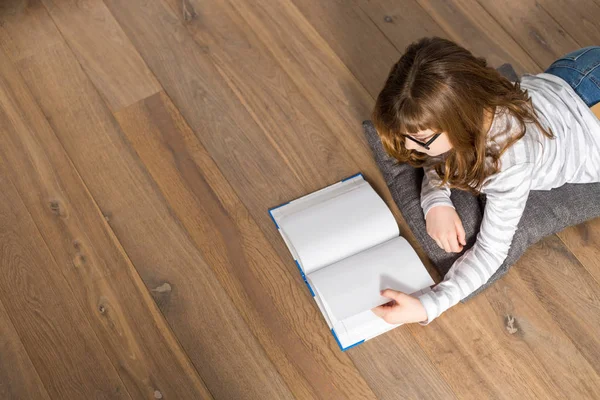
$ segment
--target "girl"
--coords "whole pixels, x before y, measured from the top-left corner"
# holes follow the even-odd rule
[[[477,58],[464,48],[446,39],[434,37],[422,39],[408,46],[405,53],[392,68],[385,84],[376,101],[372,119],[386,152],[398,160],[425,170],[420,198],[428,233],[446,252],[461,252],[466,244],[463,226],[450,198],[450,187],[486,195],[486,205],[476,243],[455,262],[442,281],[429,292],[416,297],[389,289],[381,293],[393,301],[372,310],[389,323],[416,323],[426,325],[486,282],[503,263],[525,206],[530,190],[549,190],[567,183],[600,182],[600,122],[591,109],[595,105],[600,109],[600,45],[582,48],[557,60],[543,73],[535,75],[525,74],[519,83],[512,83],[503,77],[482,58]]]

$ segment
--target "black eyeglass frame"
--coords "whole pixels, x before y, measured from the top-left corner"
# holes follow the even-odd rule
[[[413,137],[406,135],[404,136],[407,138],[423,147],[427,150],[431,150],[429,146],[441,135],[441,133],[437,133],[433,135],[431,139],[430,139],[426,142],[425,143],[413,138]]]

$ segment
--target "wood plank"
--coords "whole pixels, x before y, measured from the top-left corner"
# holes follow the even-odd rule
[[[211,398],[210,394],[177,341],[130,261],[127,257],[91,196],[16,70],[3,56],[0,62],[0,103],[4,111],[0,118],[0,151],[10,168],[10,174],[68,284],[73,292],[74,298],[90,318],[90,323],[111,361],[116,366],[129,394],[136,398],[143,397],[151,398],[156,393],[175,398]]]
[[[227,260],[232,259],[239,260],[233,256],[223,261],[229,253],[217,252],[215,249],[214,254],[208,254],[211,247],[214,243],[207,240],[207,233],[203,231],[207,227],[201,227],[199,223],[205,223],[206,217],[195,216],[196,208],[200,208],[196,204],[202,204],[208,211],[219,210],[221,213],[219,219],[214,219],[216,226],[227,218],[227,214],[233,214],[234,211],[230,211],[223,213],[220,209],[219,203],[213,200],[210,206],[205,205],[208,200],[199,201],[198,198],[204,198],[193,188],[202,186],[197,183],[202,183],[202,179],[196,177],[188,168],[191,165],[186,162],[182,164],[177,164],[169,173],[158,170],[159,165],[167,159],[167,150],[164,150],[165,156],[159,160],[151,160],[151,148],[145,148],[151,144],[139,144],[135,146],[140,156],[147,165],[149,172],[156,181],[156,184],[161,192],[165,193],[164,198],[167,205],[166,208],[177,215],[178,222],[184,226],[187,233],[191,235],[194,246],[200,249],[201,255],[211,266],[215,272],[217,277],[229,295],[233,297],[233,302],[241,312],[244,319],[250,327],[250,331],[257,337],[259,343],[264,347],[275,366],[283,376],[284,381],[290,388],[293,394],[297,396],[313,396],[317,389],[311,388],[309,383],[306,382],[310,379],[314,379],[315,371],[306,371],[310,369],[308,359],[304,353],[299,355],[305,357],[302,365],[297,368],[294,366],[286,366],[289,359],[294,360],[294,356],[298,356],[298,349],[303,349],[303,347],[292,346],[297,338],[297,333],[290,334],[286,332],[283,338],[277,339],[277,335],[281,333],[284,328],[275,325],[280,321],[288,322],[278,317],[262,317],[260,321],[254,322],[250,319],[255,315],[260,315],[272,311],[290,314],[285,319],[292,319],[298,311],[290,312],[290,304],[284,300],[274,306],[270,302],[275,300],[260,298],[262,288],[268,284],[264,282],[272,282],[272,277],[264,278],[264,281],[260,280],[263,276],[259,275],[260,268],[255,263],[255,268],[251,274],[241,269],[237,269],[230,271],[231,266],[227,264]],[[350,355],[351,360],[358,366],[359,370],[371,387],[373,391],[378,398],[394,398],[400,394],[407,397],[423,397],[425,392],[421,392],[414,385],[413,376],[406,374],[404,370],[400,370],[397,375],[394,368],[390,368],[393,363],[387,364],[379,362],[374,365],[368,364],[372,362],[372,354],[380,354],[382,358],[384,357],[389,361],[389,352],[395,352],[399,349],[403,349],[409,354],[413,352],[419,352],[417,358],[411,358],[406,361],[416,361],[421,356],[427,363],[431,363],[426,357],[430,357],[436,360],[430,351],[426,356],[416,347],[410,336],[405,335],[397,336],[395,332],[388,336],[376,339],[381,343],[375,348],[370,348],[368,352],[352,352]],[[520,356],[524,361],[518,362],[519,366],[517,369],[524,368],[523,363],[527,363],[533,353],[539,359],[531,358],[532,365],[534,365],[536,370],[541,369],[542,371],[539,381],[534,383],[532,391],[541,389],[541,393],[548,394],[552,386],[545,381],[550,377],[554,378],[551,373],[544,372],[544,368],[548,368],[553,362],[557,362],[557,358],[551,356],[546,358],[542,352],[552,348],[549,344],[545,344],[539,345],[530,351],[521,343],[518,349],[525,351],[525,356],[520,352],[511,352],[508,348],[505,340],[501,346],[503,354],[501,357],[502,363],[501,367],[489,366],[490,361],[486,360],[478,365],[465,363],[460,366],[467,365],[464,370],[471,374],[469,378],[463,380],[467,382],[458,382],[456,370],[452,370],[453,374],[451,378],[446,377],[446,380],[451,383],[452,389],[457,393],[473,392],[469,385],[477,385],[478,381],[483,384],[489,380],[493,379],[496,373],[501,377],[500,381],[508,385],[513,384],[517,387],[509,390],[509,394],[516,395],[526,395],[530,393],[523,385],[527,383],[518,379],[518,374],[514,375],[508,372],[511,365],[512,357]],[[244,86],[244,83],[240,76],[236,76],[238,70],[232,67],[232,62],[236,62],[235,58],[222,58],[223,62],[222,66],[217,70],[218,74],[211,76],[219,78],[224,76],[228,78],[227,83],[235,94],[243,99],[249,98],[252,99],[245,104],[246,108],[251,111],[256,110],[260,111],[267,101],[265,97],[261,99],[262,96],[272,90],[274,95],[279,95],[277,102],[282,101],[291,107],[299,104],[304,107],[304,102],[296,97],[288,99],[285,95],[289,91],[293,90],[294,86],[287,81],[285,75],[278,75],[276,68],[271,66],[267,71],[274,72],[268,77],[276,77],[275,82],[285,81],[282,92],[270,88],[270,80],[262,81],[258,89],[248,86]],[[132,126],[141,125],[145,120],[150,120],[155,117],[148,115],[146,110],[161,110],[161,107],[166,107],[169,111],[166,121],[170,118],[177,122],[181,118],[173,108],[169,109],[170,104],[167,98],[161,95],[153,97],[132,107],[125,112],[126,120],[130,122]],[[478,337],[482,331],[485,338],[484,345],[475,349],[486,355],[487,345],[494,349],[498,349],[491,338],[498,337],[503,330],[498,327],[502,327],[501,320],[492,320],[492,323],[498,323],[489,332],[480,326],[465,331],[465,337],[458,342],[458,339],[453,338],[454,333],[453,328],[445,327],[451,333],[447,334],[450,339],[463,344],[463,347],[470,346],[469,337]],[[174,286],[167,282],[152,282],[155,284],[151,288],[153,294],[163,310],[169,310],[171,299],[174,292],[172,288],[177,288],[180,286]],[[253,245],[248,247],[258,254],[259,251],[253,249],[260,249],[261,256],[255,255],[253,259],[260,261],[265,260],[270,263],[274,260],[277,266],[277,272],[280,272],[285,277],[279,282],[291,285],[298,284],[288,278],[290,269],[286,272],[285,267],[281,260],[285,253],[279,253],[279,257],[275,254],[266,257],[263,255],[262,246]],[[314,99],[318,96],[308,97],[320,92],[314,89],[307,89],[300,84],[301,80],[297,77],[302,73],[302,69],[297,69],[292,73],[287,73],[296,85],[296,89],[303,93],[307,98]],[[238,226],[242,226],[242,232],[250,238],[252,233],[257,232],[261,235],[260,230],[254,226],[255,222],[252,222],[247,225],[238,225],[225,231],[224,237],[228,238],[238,233],[233,230]],[[260,129],[265,130],[272,135],[274,132],[274,126],[278,125],[272,121],[268,121],[274,125],[262,124],[257,121],[262,121],[264,116],[255,111],[251,118],[247,120],[253,122],[258,125]],[[484,313],[496,313],[495,316],[501,316],[503,311],[501,307],[507,304],[499,301],[498,305],[491,300],[494,307],[493,309],[487,301],[481,306]],[[493,396],[493,393],[502,393],[502,386],[485,383],[484,390],[476,393]],[[159,133],[152,133],[159,137],[163,137],[172,129],[168,122],[161,121],[155,124],[159,129]],[[260,207],[265,207],[265,204],[248,201],[245,197],[236,201],[247,202],[252,206],[252,211],[256,209],[256,215],[263,217]],[[578,363],[582,356],[578,356],[577,362],[569,362],[568,367],[580,368],[583,377],[589,376],[589,368],[579,365]],[[335,393],[335,386],[324,382],[322,378],[314,387],[325,388],[328,394]],[[311,347],[313,343],[321,346],[332,338],[326,336],[316,339],[307,334],[307,340],[311,340]],[[177,99],[186,98],[177,94],[186,91],[174,83],[171,87],[172,92]],[[315,111],[324,119],[323,123],[330,127],[334,124],[327,119],[327,112],[320,109]],[[220,204],[224,202],[228,195],[235,197],[234,189],[229,189],[230,191],[219,189],[224,193],[219,200]],[[234,49],[234,46],[238,46],[243,50],[245,50],[247,35],[241,36],[242,42],[237,42],[231,45],[230,49]],[[295,330],[299,330],[302,325],[306,321],[291,321],[284,327],[293,326]],[[188,182],[192,182],[197,185],[189,184],[182,184],[183,188],[179,188],[176,184],[167,180],[174,177],[176,182],[184,181]],[[277,289],[270,289],[270,297],[277,299],[283,297]],[[566,347],[568,344],[560,343],[562,351],[566,351],[567,356],[572,357],[577,357],[570,354],[572,347]],[[333,72],[321,75],[320,82],[326,76],[333,80],[334,73],[342,69],[332,68]],[[463,349],[464,360],[470,360],[470,358],[479,355],[479,352],[472,353],[468,353]],[[244,281],[246,278],[251,284],[252,289],[247,289],[240,286],[240,282]],[[237,9],[248,22],[250,17],[238,10],[244,10],[243,6],[236,5]],[[429,371],[426,369],[422,371],[414,371],[416,379],[422,379],[418,374],[424,374]],[[306,180],[298,166],[295,171],[302,181]],[[266,338],[258,337],[263,332],[270,333],[275,338]],[[248,178],[242,174],[237,180],[232,180],[235,184],[236,189],[238,186],[237,182]],[[229,247],[224,250],[234,254],[238,255],[240,251]],[[282,65],[287,62],[283,57],[273,56]],[[225,280],[227,276],[236,276],[238,280],[230,282]],[[451,392],[440,383],[441,389],[445,390],[443,394],[450,396]],[[219,53],[219,57],[233,57],[233,53]],[[189,114],[194,111],[194,105],[185,108],[185,112]],[[221,176],[216,182],[215,187],[220,186],[225,178]],[[243,303],[246,299],[250,299],[254,308],[251,308]],[[230,177],[239,171],[239,165],[235,171],[225,171]],[[178,144],[178,139],[173,139],[173,136],[168,135],[170,143]],[[233,266],[239,265],[244,268],[248,268],[247,263],[240,261]],[[260,25],[248,23],[256,33]],[[302,379],[302,374],[306,374],[309,378],[297,382],[293,381],[297,378]],[[254,65],[260,66],[264,59],[259,61],[252,59]],[[590,388],[584,386],[582,391],[574,391],[578,394],[584,393]],[[188,127],[184,128],[175,128],[184,132],[189,136]],[[358,165],[362,165],[353,154],[351,159]],[[201,137],[207,133],[204,130],[195,132]],[[244,218],[253,218],[246,215],[242,215],[239,220],[244,222]],[[263,91],[248,97],[247,93],[254,93],[255,90]],[[566,365],[564,370],[558,369],[556,373],[563,371],[570,372]],[[306,191],[306,188],[298,188],[294,187],[292,190]],[[223,165],[224,155],[219,159],[219,165]],[[139,148],[145,149],[146,159],[142,154]],[[60,117],[60,112],[53,112],[54,117]],[[299,119],[301,122],[306,116],[301,113]],[[268,226],[272,228],[270,224],[259,225],[264,229]],[[302,112],[306,115],[308,108],[301,108]],[[121,232],[126,232],[127,228],[121,225]],[[250,143],[254,143],[255,137],[249,137]],[[285,347],[291,344],[292,350],[286,350]],[[184,203],[181,198],[189,198],[189,201]],[[439,348],[449,351],[443,344]],[[279,136],[273,135],[274,141],[279,139]],[[315,352],[316,355],[322,350],[319,347]],[[198,124],[197,117],[193,117],[195,124]],[[262,46],[259,54],[265,54]],[[221,241],[221,249],[227,246]],[[556,331],[556,326],[551,324],[553,331]],[[448,343],[448,339],[442,339],[441,342]],[[336,131],[332,130],[336,136],[341,129]],[[432,368],[432,373],[439,374],[436,370]],[[194,67],[194,63],[190,63],[185,65]],[[284,126],[289,123],[282,119]],[[361,104],[362,96],[356,104]],[[110,219],[114,223],[114,218],[111,214]],[[457,320],[461,317],[453,317],[452,320]],[[357,119],[358,112],[352,117]],[[262,37],[263,43],[269,43]],[[104,280],[103,274],[98,280]],[[484,316],[476,315],[483,320]],[[264,154],[268,154],[273,150],[269,150]],[[236,210],[237,209],[232,207],[228,210]],[[446,361],[450,366],[453,362]],[[256,45],[255,41],[248,42]],[[228,154],[221,150],[221,154]],[[303,288],[299,284],[296,288]],[[354,141],[352,146],[359,142]],[[461,329],[455,332],[462,333]],[[238,41],[240,38],[232,37]],[[348,152],[349,147],[343,151]],[[427,328],[429,329],[434,325],[432,324]],[[536,343],[527,345],[531,347]],[[207,7],[202,7],[205,12]],[[210,57],[215,57],[213,52]],[[160,96],[160,101],[155,100]],[[142,6],[140,10],[146,10]],[[212,58],[214,62],[218,58]],[[242,111],[237,115],[243,115]],[[130,139],[131,141],[131,136],[126,132]],[[342,140],[345,136],[339,136]],[[236,222],[236,224],[242,224],[242,222]],[[296,273],[295,269],[290,273]],[[231,19],[234,21],[239,22],[239,20]],[[134,132],[135,136],[140,134]],[[210,260],[217,260],[217,263]],[[419,326],[414,329],[421,329]],[[451,357],[446,360],[453,360]],[[235,25],[236,29],[240,25]],[[277,121],[278,116],[273,121]],[[315,129],[311,124],[311,129]],[[316,62],[320,59],[315,58]],[[268,188],[265,184],[264,189]],[[391,347],[386,348],[387,344]],[[284,47],[278,47],[280,50]],[[352,85],[346,86],[352,88]],[[247,241],[253,241],[248,238]],[[206,126],[211,127],[208,123]],[[259,151],[258,155],[262,155]],[[499,371],[495,369],[499,367]],[[483,368],[484,372],[480,372]],[[528,376],[527,372],[524,376]],[[164,116],[164,111],[163,114],[158,114]],[[240,53],[244,54],[242,50]],[[294,127],[291,129],[298,129]],[[205,236],[197,234],[200,233]],[[565,339],[561,337],[560,340]]]
[[[306,302],[312,301],[296,270],[292,275],[274,251],[206,151],[165,94],[153,96],[116,114],[125,133],[177,216],[202,252],[203,256],[215,271],[218,278],[273,361],[296,397],[305,398],[331,398],[337,396],[349,397],[353,394],[361,398],[374,398],[360,376],[354,373],[351,363],[339,361],[339,349],[323,326],[311,322],[319,321],[320,315],[314,307],[307,307]]]
[[[185,24],[197,44],[208,48],[205,58],[217,67],[209,69],[218,73],[213,78],[226,82],[261,130],[248,130],[247,135],[265,156],[277,154],[285,161],[285,169],[291,173],[289,179],[297,176],[313,190],[322,187],[338,177],[356,174],[356,164],[351,153],[337,149],[346,147],[337,137],[323,131],[326,124],[285,71],[270,55],[266,48],[246,26],[243,20],[228,5],[218,1],[200,2],[192,0],[186,2],[189,7],[194,7],[196,17]],[[168,3],[178,6],[182,3],[175,0]],[[268,152],[261,149],[265,146]]]
[[[527,0],[515,2],[508,0],[479,0],[479,2],[502,26],[514,39],[535,61],[544,71],[554,60],[562,55],[579,47],[570,35],[543,9],[537,0]]]
[[[399,51],[363,11],[343,0],[320,1],[314,0],[293,0],[293,3],[314,28],[318,32],[371,95],[374,99],[381,89],[390,70],[399,57]],[[421,29],[414,33],[415,37],[426,35],[427,31]]]
[[[50,398],[18,335],[8,314],[0,300],[0,355],[0,397],[8,399],[50,399]]]
[[[436,36],[445,37],[446,33],[442,28],[425,10],[416,0],[405,0],[400,3],[386,0],[353,0],[353,7],[363,12],[371,19],[372,23],[378,27],[395,47],[400,55],[404,53],[405,48],[414,41],[422,37],[431,36]]]
[[[434,0],[415,0],[405,1],[400,4],[392,0],[355,0],[358,7],[363,10],[394,45],[399,51],[398,58],[403,54],[406,47],[411,43],[425,36],[437,36],[449,39],[463,46],[479,57],[484,57],[493,68],[505,63],[511,63],[518,73],[540,69],[531,58],[475,0],[455,0],[450,2]]]
[[[580,47],[593,46],[597,46],[600,41],[600,28],[597,23],[600,19],[600,5],[593,0],[580,0],[576,1],[560,0],[538,0],[540,7],[548,13],[562,28],[566,35],[570,36]]]
[[[210,48],[209,54],[223,79],[227,81],[263,130],[247,134],[265,154],[260,157],[268,158],[270,151],[262,143],[281,132],[294,132],[277,141],[278,148],[287,148],[296,153],[302,164],[314,166],[316,171],[325,178],[318,182],[316,174],[308,190],[315,190],[335,180],[360,170],[370,176],[376,187],[385,188],[385,184],[366,142],[361,125],[374,101],[354,78],[324,42],[313,42],[314,33],[295,18],[304,18],[293,7],[277,5],[267,1],[248,2],[243,0],[227,6],[221,2],[201,3],[193,0],[186,3],[186,7],[195,17],[184,22],[198,44]],[[293,52],[282,43],[298,38],[292,50],[315,58],[302,66],[288,58]],[[264,39],[259,34],[268,34],[263,24],[251,26],[242,17],[268,25],[276,21],[288,31],[294,29],[293,34],[277,30]],[[272,227],[271,222],[264,212],[265,205],[261,204],[259,214]],[[180,3],[175,0],[168,0],[173,10],[179,11]],[[274,45],[271,40],[277,37],[280,47],[272,52]],[[262,179],[249,175],[238,181]],[[278,234],[269,229],[273,239],[279,239]],[[232,5],[239,11],[234,13]],[[340,171],[333,169],[339,165]],[[232,174],[230,179],[240,174]],[[289,110],[295,110],[291,116]]]
[[[494,385],[494,376],[498,374],[506,376],[503,372],[498,373],[495,369],[499,366],[485,367],[478,357],[474,357],[467,351],[471,344],[482,337],[489,338],[489,334],[478,325],[479,332],[475,333],[471,332],[473,336],[460,339],[461,335],[470,332],[461,332],[462,321],[458,321],[458,329],[452,326],[457,324],[442,324],[442,318],[430,324],[416,336],[416,342],[425,350],[449,385],[459,398],[488,399],[502,398],[503,390],[498,390]],[[487,301],[484,296],[478,296],[472,300],[468,308],[477,307],[479,303],[485,304]],[[455,308],[462,308],[461,305],[457,305],[444,313],[454,316]],[[500,368],[507,369],[503,364]]]
[[[434,398],[452,399],[461,398],[459,393],[453,391],[431,357],[421,347],[409,333],[409,326],[407,325],[381,335],[354,348],[350,356],[364,379],[368,382],[378,399],[391,400],[409,398],[413,399]]]
[[[219,168],[224,171],[236,170],[240,165],[255,178],[239,180],[243,185],[238,188],[251,196],[258,196],[258,201],[263,205],[286,201],[279,193],[300,196],[303,190],[297,188],[297,182],[313,187],[325,182],[320,174],[314,177],[296,170],[289,176],[272,172],[290,169],[292,164],[273,142],[260,142],[264,149],[258,149],[256,144],[251,141],[251,135],[262,130],[223,79],[208,56],[209,47],[197,45],[184,27],[166,4],[159,2],[141,4],[135,0],[127,2],[105,1],[107,5],[175,104],[212,156],[220,155]],[[265,221],[270,219],[264,208],[263,212]],[[294,153],[289,157],[298,157]]]
[[[27,4],[27,0],[7,0],[0,2],[0,13],[7,14],[17,14],[23,11]]]
[[[556,236],[551,236],[529,250],[505,277],[490,287],[486,295],[496,312],[504,318],[505,332],[515,350],[515,354],[521,354],[521,346],[527,346],[536,356],[543,374],[549,376],[557,385],[562,393],[562,398],[600,398],[600,378],[592,361],[583,355],[577,342],[568,330],[563,329],[562,324],[554,321],[552,312],[540,298],[552,295],[550,291],[542,285],[545,280],[557,280],[561,270],[549,266],[546,258],[555,259],[555,250],[546,251],[546,241],[551,243],[556,240]],[[520,271],[528,269],[533,263],[537,263],[538,267],[532,273],[521,276]],[[531,290],[530,279],[533,275],[536,285],[540,288],[538,292]],[[567,309],[575,306],[571,303],[566,305]]]
[[[557,399],[562,398],[560,389],[549,377],[544,368],[526,345],[516,346],[506,334],[503,321],[491,306],[486,296],[477,296],[467,305],[459,304],[446,311],[447,317],[429,325],[433,328],[426,330],[418,340],[423,347],[431,350],[434,359],[442,364],[441,373],[445,374],[451,386],[460,397],[477,398],[538,398]]]
[[[58,267],[15,188],[9,179],[3,163],[0,173],[0,241],[1,245],[0,262],[2,269],[0,276],[0,298],[30,358],[51,398],[87,398],[92,392],[96,398],[130,399],[126,389],[89,324],[86,316],[77,303],[69,286],[60,273]]]
[[[492,66],[498,66],[506,62],[511,62],[519,73],[533,71],[540,69],[523,50],[481,6],[473,0],[452,2],[420,0],[404,2],[400,5],[395,2],[386,0],[355,0],[352,7],[341,1],[319,2],[315,0],[293,0],[296,5],[368,90],[373,97],[377,96],[391,67],[400,57],[407,45],[423,37],[436,35],[454,40],[479,56],[485,57]],[[386,39],[391,42],[392,46],[385,45]]]
[[[600,217],[578,225],[569,227],[558,233],[557,236],[563,241],[566,246],[594,279],[595,281],[600,283]]]
[[[570,338],[583,356],[587,359],[596,372],[600,376],[600,367],[597,361],[600,356],[600,339],[596,333],[600,324],[600,283],[596,278],[598,273],[589,271],[557,236],[553,235],[532,247],[527,254],[527,268],[517,269],[518,273],[527,284],[527,288],[537,296],[554,320]],[[568,243],[572,243],[566,235],[561,234]],[[574,248],[584,260],[582,252]],[[596,382],[595,389],[599,387]],[[592,266],[598,264],[586,264]]]
[[[34,39],[37,52],[17,62],[20,71],[74,165],[138,271],[157,302],[180,342],[213,395],[218,398],[291,398],[289,390],[210,269],[179,223],[172,215],[160,193],[137,158],[124,139],[121,130],[73,55],[65,45],[57,42],[57,32],[43,8],[31,7],[28,18],[12,24],[5,23],[0,35],[0,42],[5,49],[30,48],[26,40]],[[50,43],[46,48],[39,43],[46,40]],[[18,34],[8,35],[6,29]],[[11,52],[10,57],[19,56]]]
[[[451,1],[435,0],[416,0],[444,30],[450,39],[467,48],[477,56],[486,58],[490,66],[497,67],[505,63],[511,63],[518,74],[539,72],[540,67],[524,49],[511,37],[511,31],[507,31],[504,26],[496,21],[494,14],[490,14],[475,0],[455,0]],[[384,0],[387,4],[392,2]]]
[[[361,128],[362,121],[368,118],[374,104],[373,98],[358,81],[348,68],[297,9],[287,1],[274,3],[267,0],[248,1],[244,0],[233,0],[228,3],[246,23],[240,22],[240,29],[244,29],[244,40],[262,53],[270,53],[272,58],[284,69],[314,109],[328,129],[340,139],[341,144],[368,173],[376,166]],[[199,30],[197,20],[187,23],[194,32]]]
[[[161,90],[160,86],[118,24],[101,1],[89,0],[42,0],[53,20],[79,61],[82,67],[110,107],[114,111],[147,97]]]

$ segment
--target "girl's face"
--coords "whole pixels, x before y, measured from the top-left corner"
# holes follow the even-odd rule
[[[417,143],[409,139],[405,139],[405,146],[408,150],[412,150],[432,156],[437,156],[449,151],[452,147],[447,134],[444,132],[434,140],[433,143],[429,144],[429,150]],[[413,138],[423,143],[427,143],[437,132],[428,129],[409,135]]]

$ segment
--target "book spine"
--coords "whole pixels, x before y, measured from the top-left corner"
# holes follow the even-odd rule
[[[315,297],[315,294],[306,277],[298,261],[299,260],[294,259],[294,261],[300,273],[303,280],[307,286],[310,292],[312,297]],[[287,202],[268,209],[271,218],[278,230],[281,235],[281,230],[274,217],[272,213],[272,211],[276,209],[285,205],[289,204],[291,202]]]
[[[294,259],[296,265],[302,277],[302,278],[307,286],[313,298],[314,296],[315,298],[315,294],[310,285],[298,261],[299,260]]]

